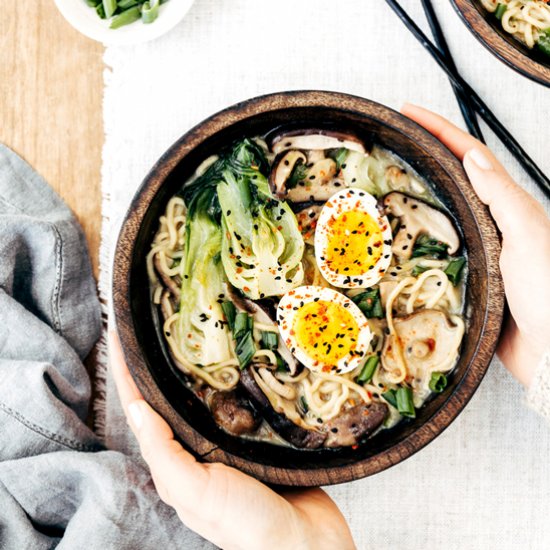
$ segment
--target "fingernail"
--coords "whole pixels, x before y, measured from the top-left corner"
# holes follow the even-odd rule
[[[483,151],[477,148],[472,148],[468,153],[469,158],[482,170],[489,170],[493,169],[493,165],[489,159]]]
[[[143,416],[141,408],[139,402],[133,402],[128,405],[128,413],[135,428],[139,430],[143,423]]]

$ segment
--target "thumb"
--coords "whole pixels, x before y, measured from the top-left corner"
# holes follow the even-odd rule
[[[532,228],[542,222],[546,223],[546,215],[541,205],[530,195],[519,186],[513,180],[500,164],[486,154],[481,148],[475,147],[466,152],[463,162],[465,169],[474,188],[481,201],[489,206],[492,215],[505,240],[513,242],[520,238],[525,238],[532,232]],[[528,242],[524,240],[523,245]]]

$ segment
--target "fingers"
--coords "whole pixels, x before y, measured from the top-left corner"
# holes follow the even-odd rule
[[[142,397],[128,369],[123,356],[119,340],[115,331],[110,331],[108,336],[109,356],[109,363],[124,411],[126,412],[128,403],[137,399],[141,399]]]
[[[195,499],[200,498],[208,482],[208,470],[201,464],[175,440],[172,430],[163,418],[159,415],[141,398],[128,404],[127,408],[130,425],[139,443],[141,452],[150,469],[161,498],[173,506],[180,505],[186,497],[190,497],[190,504],[197,503]]]
[[[462,161],[467,151],[475,147],[485,147],[478,140],[451,123],[443,117],[424,108],[408,103],[402,106],[401,112],[422,126],[443,143]]]
[[[460,129],[442,117],[423,108],[410,104],[405,104],[402,109],[402,113],[421,125],[448,147],[459,159],[463,160],[465,169],[476,192],[482,201],[489,206],[491,213],[504,236],[512,243],[532,229],[534,223],[539,223],[547,218],[542,206],[530,195],[517,185],[489,149],[473,137]]]
[[[152,409],[143,399],[126,365],[116,332],[109,332],[109,343],[110,365],[120,398],[130,426],[138,441],[141,452],[150,469],[161,497],[170,504],[174,504],[173,492],[169,488],[177,487],[183,491],[200,491],[204,485],[208,474],[205,468],[175,440],[172,430],[165,420]]]

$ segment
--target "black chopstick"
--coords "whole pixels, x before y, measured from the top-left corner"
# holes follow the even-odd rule
[[[429,53],[436,62],[444,71],[453,84],[457,86],[464,93],[469,96],[476,110],[500,140],[508,149],[533,179],[546,196],[550,198],[550,181],[542,171],[510,133],[500,122],[471,86],[460,76],[458,72],[454,73],[447,65],[443,56],[437,47],[433,44],[399,4],[396,0],[386,0],[387,4],[391,7],[408,29]]]
[[[432,4],[431,0],[421,0],[424,11],[436,44],[442,54],[445,58],[447,66],[456,74],[458,71]],[[476,113],[469,97],[458,87],[451,81],[455,95],[466,125],[470,133],[480,141],[485,144],[484,137],[478,122]]]

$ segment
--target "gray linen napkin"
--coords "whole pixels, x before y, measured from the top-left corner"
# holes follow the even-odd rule
[[[148,471],[132,459],[121,453],[104,449],[97,437],[85,424],[90,398],[90,382],[82,361],[98,338],[100,329],[100,312],[84,236],[72,213],[40,176],[25,162],[5,146],[0,145],[0,550],[67,548],[72,549],[200,549],[213,547],[185,527],[174,512],[159,500]]]

